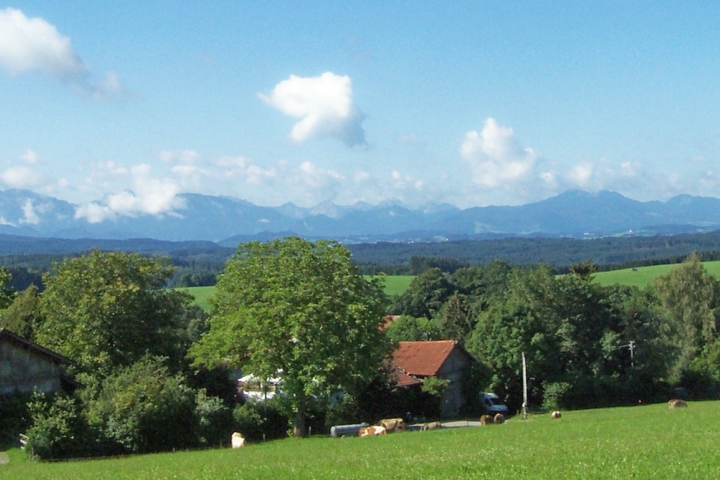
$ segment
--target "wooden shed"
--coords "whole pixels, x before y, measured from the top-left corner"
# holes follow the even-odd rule
[[[71,360],[57,353],[36,344],[4,328],[0,328],[0,395],[30,393],[35,390],[45,393],[49,393],[61,390],[69,391],[74,389],[78,384],[66,375],[66,367],[72,364]]]
[[[476,360],[456,341],[448,340],[441,341],[429,341],[399,342],[398,347],[393,354],[393,363],[396,368],[395,375],[398,387],[413,386],[422,383],[423,379],[430,377],[436,377],[440,379],[449,380],[449,387],[442,397],[440,411],[442,417],[457,416],[466,401],[463,394],[463,383],[466,378],[467,371]]]

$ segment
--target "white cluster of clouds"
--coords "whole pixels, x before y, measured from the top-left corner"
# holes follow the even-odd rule
[[[614,162],[606,158],[579,160],[573,163],[560,165],[556,162],[550,162],[533,149],[522,145],[511,128],[498,125],[495,119],[487,118],[481,131],[470,131],[465,134],[459,152],[462,159],[472,172],[472,185],[461,192],[474,205],[509,205],[541,200],[570,189],[579,189],[594,192],[607,189],[617,191],[639,199],[651,198],[651,192],[664,191],[668,197],[692,190],[688,185],[683,185],[674,177],[651,172],[638,161],[626,161]],[[710,194],[720,184],[707,174],[698,183],[707,187],[700,190],[695,189],[696,194]]]
[[[528,194],[528,188],[539,181],[543,182],[543,176],[538,174],[538,154],[530,148],[523,148],[517,141],[511,128],[498,126],[494,118],[487,118],[481,133],[474,130],[466,133],[459,153],[471,169],[473,183],[487,191],[500,190],[513,196]]]
[[[103,99],[114,96],[123,96],[129,93],[120,83],[115,72],[107,72],[101,81],[91,80],[91,68],[83,61],[74,49],[69,38],[59,33],[54,25],[41,18],[29,18],[20,10],[8,7],[0,11],[0,63],[12,76],[34,71],[46,74],[74,87],[83,95],[97,99]]]
[[[365,116],[354,103],[351,80],[348,76],[339,76],[329,71],[317,77],[299,77],[292,75],[287,79],[277,84],[269,95],[259,94],[260,98],[286,115],[301,119],[292,128],[290,138],[296,142],[304,142],[310,139],[326,137],[338,139],[350,147],[362,147],[366,146],[365,135],[362,125]]]
[[[91,223],[97,223],[120,216],[160,215],[167,213],[172,213],[185,207],[183,199],[177,195],[180,193],[179,184],[173,179],[154,176],[150,165],[143,164],[127,168],[117,165],[112,162],[108,162],[99,167],[95,172],[97,176],[111,177],[114,185],[119,182],[130,183],[132,188],[113,193],[106,194],[101,200],[83,204],[78,207],[75,217],[85,219]]]

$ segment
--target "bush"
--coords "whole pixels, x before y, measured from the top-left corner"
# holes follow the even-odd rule
[[[95,425],[109,442],[108,448],[130,453],[144,453],[186,448],[196,446],[198,442],[194,434],[195,428],[195,392],[185,385],[183,378],[178,375],[170,376],[163,357],[145,357],[135,364],[122,368],[102,381],[102,387],[97,396],[89,402],[89,417],[91,425]]]
[[[570,407],[568,400],[568,394],[571,390],[572,387],[570,383],[564,382],[548,382],[544,384],[543,408],[547,410],[553,410],[562,409]]]
[[[27,433],[29,440],[25,450],[30,454],[44,460],[73,458],[92,455],[90,430],[83,412],[81,403],[75,398],[62,394],[51,396],[35,393],[28,405],[28,410],[32,419],[32,426]]]
[[[248,441],[255,442],[286,437],[288,429],[288,417],[277,402],[273,401],[249,403],[236,407],[233,413],[233,418],[235,425],[235,430],[241,433]]]
[[[231,409],[219,398],[214,396],[208,396],[204,389],[198,392],[196,396],[195,416],[196,422],[196,436],[199,443],[204,446],[215,445],[222,445],[228,441],[232,432],[232,425],[233,417]]]

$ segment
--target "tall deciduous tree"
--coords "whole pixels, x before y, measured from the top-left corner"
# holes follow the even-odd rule
[[[12,301],[13,297],[13,292],[8,289],[7,285],[11,280],[11,275],[6,268],[0,266],[0,310],[4,309],[9,306]]]
[[[669,343],[676,346],[678,354],[671,367],[671,378],[676,380],[702,350],[705,345],[714,341],[720,314],[720,283],[706,272],[698,256],[693,254],[680,265],[672,269],[667,275],[657,278],[653,284],[661,304],[661,315],[663,316],[662,333]]]
[[[431,318],[435,316],[448,298],[452,295],[454,288],[446,275],[439,268],[432,268],[425,271],[412,280],[408,288],[400,299],[402,314],[409,315],[415,317],[422,317]]]
[[[81,368],[102,374],[119,365],[130,365],[147,353],[177,358],[178,352],[173,351],[178,343],[174,336],[179,331],[177,323],[180,315],[190,302],[192,297],[184,293],[166,289],[165,284],[173,269],[164,259],[150,259],[140,255],[117,252],[102,252],[96,249],[87,255],[67,260],[56,266],[56,273],[45,278],[46,289],[41,298],[40,310],[45,320],[35,333],[38,342],[76,361]]]
[[[40,297],[38,293],[38,288],[34,285],[30,285],[27,289],[16,297],[10,305],[0,316],[0,327],[7,328],[11,331],[29,340],[34,341],[34,330],[38,327],[41,322],[39,311],[39,307]]]
[[[240,245],[219,279],[210,322],[210,330],[189,350],[196,366],[212,366],[222,363],[238,366],[261,378],[271,378],[282,372],[282,388],[294,410],[294,435],[305,435],[305,408],[311,396],[322,398],[339,389],[347,391],[377,375],[382,362],[391,353],[391,344],[380,331],[385,304],[385,297],[379,280],[365,280],[352,263],[349,250],[336,242],[322,241],[314,243],[294,237],[265,243],[254,242]]]

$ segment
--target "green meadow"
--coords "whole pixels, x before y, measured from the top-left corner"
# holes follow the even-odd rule
[[[645,287],[648,283],[658,276],[665,275],[673,268],[678,266],[676,263],[669,265],[660,265],[644,267],[640,267],[634,270],[632,268],[605,272],[599,272],[594,275],[595,282],[604,285],[611,285],[616,284],[634,286],[641,288]],[[708,273],[716,277],[720,278],[720,261],[713,261],[711,262],[703,262],[704,267]]]
[[[517,417],[510,419],[506,424],[399,433],[370,438],[357,437],[337,439],[321,436],[304,439],[288,439],[249,445],[236,451],[230,448],[148,455],[114,459],[51,463],[28,462],[19,450],[10,451],[10,462],[0,466],[0,479],[18,479],[181,479],[328,478],[418,478],[567,479],[686,478],[699,479],[720,478],[720,457],[716,454],[720,439],[720,402],[691,402],[688,408],[669,410],[666,404],[565,412],[560,420],[551,420],[548,415],[531,416],[524,421]]]
[[[386,294],[390,296],[395,295],[400,295],[404,293],[407,289],[412,281],[416,277],[411,275],[393,275],[391,276],[385,276],[385,283],[384,290]]]
[[[188,293],[194,297],[195,299],[193,303],[203,309],[204,311],[209,312],[210,310],[210,305],[209,300],[214,294],[216,287],[214,286],[203,286],[199,287],[192,287],[178,288],[177,290],[183,291]]]

